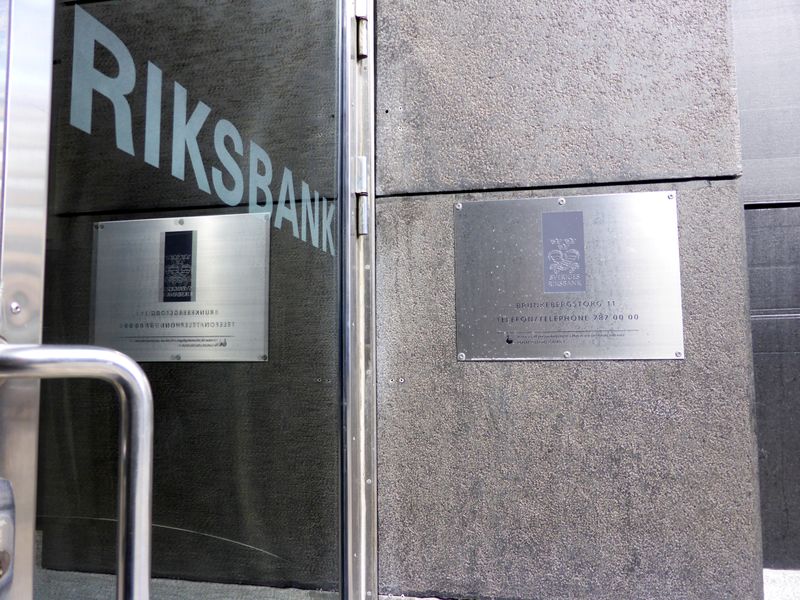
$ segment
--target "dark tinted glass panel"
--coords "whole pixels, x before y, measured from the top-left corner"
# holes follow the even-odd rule
[[[757,419],[764,565],[768,568],[783,569],[800,569],[800,423],[800,271],[800,206],[774,207],[763,205],[746,211]]]
[[[56,11],[50,202],[47,251],[45,343],[104,344],[128,353],[143,364],[155,393],[153,575],[183,581],[174,589],[154,582],[154,597],[231,597],[231,591],[193,581],[338,591],[339,579],[340,384],[337,268],[335,3],[322,0],[227,1],[139,0],[83,3],[59,2]],[[39,473],[38,526],[42,533],[42,564],[36,597],[98,598],[112,578],[86,578],[79,573],[113,573],[115,556],[118,415],[112,391],[98,383],[50,381],[43,385]]]

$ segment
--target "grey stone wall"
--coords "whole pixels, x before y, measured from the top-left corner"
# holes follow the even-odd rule
[[[378,379],[379,577],[381,593],[463,598],[634,599],[761,599],[761,538],[752,392],[753,379],[742,210],[737,197],[740,159],[728,2],[506,2],[501,9],[485,2],[378,2],[377,177]],[[479,199],[590,194],[677,188],[686,355],[683,361],[460,363],[455,360],[453,203]]]
[[[728,175],[741,171],[728,0],[645,0],[632,3],[624,0],[526,2],[513,0],[496,5],[477,0],[377,0],[377,188],[381,195],[605,182]]]
[[[684,361],[464,363],[456,362],[452,205],[459,200],[553,195],[550,191],[439,196],[383,200],[378,207],[379,371],[380,588],[385,593],[459,597],[548,598],[758,598],[760,591],[760,529],[751,392],[752,374],[741,214],[734,185],[683,184],[678,188],[686,357]],[[656,186],[593,189],[600,192],[671,188]]]

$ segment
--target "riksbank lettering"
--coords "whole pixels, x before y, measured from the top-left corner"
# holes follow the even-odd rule
[[[71,125],[91,135],[93,94],[97,92],[113,104],[116,144],[119,149],[134,156],[131,108],[126,96],[133,92],[136,82],[136,71],[132,55],[120,38],[82,8],[76,4],[70,115]],[[291,223],[293,236],[335,256],[332,228],[336,205],[321,197],[322,215],[320,215],[320,197],[316,190],[312,195],[308,183],[301,181],[301,217],[298,223],[295,189],[292,171],[284,166],[273,226],[281,230],[284,221]],[[189,115],[187,90],[176,81],[174,87],[171,172],[174,177],[185,181],[185,160],[187,153],[198,189],[211,194],[207,171],[198,144],[198,135],[213,109],[200,100]],[[244,199],[245,177],[237,158],[244,159],[245,151],[242,135],[231,121],[219,118],[214,128],[214,148],[220,164],[232,181],[232,187],[225,186],[222,169],[214,165],[211,170],[211,183],[217,196],[228,206],[237,206]],[[273,177],[272,162],[267,152],[250,139],[247,151],[247,190],[250,213],[272,213],[273,195],[270,187]],[[162,70],[148,60],[147,71],[144,146],[144,162],[160,169],[162,84]],[[120,68],[114,77],[95,69],[95,50],[97,43],[108,49]],[[265,203],[258,203],[261,195]]]

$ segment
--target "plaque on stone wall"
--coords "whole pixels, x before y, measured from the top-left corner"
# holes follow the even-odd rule
[[[95,344],[116,349],[141,362],[182,361],[266,361],[268,353],[269,214],[238,214],[94,223],[93,318]]]
[[[676,191],[586,196],[462,202],[454,206],[457,349],[459,361],[518,360],[682,359],[684,355]]]

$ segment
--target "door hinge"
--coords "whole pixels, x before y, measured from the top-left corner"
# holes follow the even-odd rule
[[[369,195],[357,195],[357,236],[360,237],[369,234]]]
[[[356,52],[357,60],[361,60],[369,56],[369,41],[367,0],[355,0],[356,34]]]
[[[369,193],[367,156],[356,156],[355,159],[356,162],[355,167],[355,174],[353,186],[354,193],[357,195],[366,195]]]
[[[357,236],[369,234],[369,185],[367,156],[357,156],[356,159],[354,185],[353,187],[357,202]]]
[[[369,43],[368,20],[365,18],[357,17],[357,60],[361,60],[367,58],[369,55]]]

